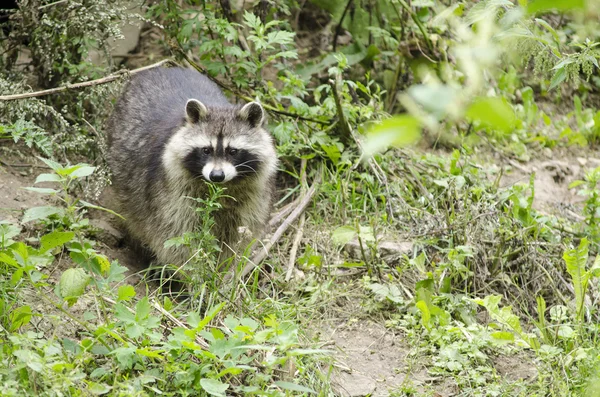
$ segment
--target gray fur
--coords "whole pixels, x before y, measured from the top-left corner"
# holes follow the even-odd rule
[[[226,189],[225,194],[233,198],[222,198],[223,209],[216,213],[214,235],[225,245],[236,247],[239,226],[248,227],[256,236],[268,220],[272,203],[277,162],[273,139],[263,128],[264,111],[260,105],[254,102],[241,107],[230,104],[216,85],[203,75],[191,70],[179,68],[156,68],[135,75],[127,86],[107,124],[109,148],[108,161],[113,174],[113,186],[129,232],[152,251],[160,263],[182,264],[189,258],[189,252],[185,247],[164,249],[165,240],[193,231],[198,224],[193,202],[185,196],[204,198],[208,192],[203,178],[192,174],[182,164],[183,158],[192,150],[214,140],[221,133],[222,140],[237,147],[241,146],[261,161],[256,173],[246,170],[248,175],[236,176],[222,184]],[[235,167],[232,175],[241,170]]]

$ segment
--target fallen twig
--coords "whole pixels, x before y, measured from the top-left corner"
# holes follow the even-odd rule
[[[76,89],[88,87],[108,83],[116,80],[120,78],[124,75],[131,75],[167,64],[172,64],[176,65],[176,63],[170,59],[166,59],[151,65],[132,70],[122,70],[99,79],[88,81],[80,83],[70,84],[63,86],[45,90],[25,93],[0,96],[0,101],[7,101],[44,96],[58,93],[72,89]]]
[[[241,278],[248,274],[255,268],[267,257],[270,250],[273,246],[282,236],[290,226],[304,211],[312,199],[312,198],[316,192],[316,188],[320,182],[321,173],[319,172],[313,184],[298,205],[279,227],[273,235],[268,243],[254,256],[250,259],[249,263],[245,266],[240,275]]]
[[[270,220],[268,225],[270,229],[271,228],[281,223],[282,219],[286,217],[297,205],[300,200],[300,198],[297,199],[291,202],[279,210]]]
[[[287,282],[291,279],[293,270],[295,266],[297,252],[303,235],[303,231],[305,220],[305,213],[302,213],[300,219],[299,225],[290,251],[290,255],[287,268],[285,280]],[[301,170],[300,179],[302,187],[301,194],[302,199],[305,195],[305,191],[307,183],[306,180],[306,170],[307,160],[302,158],[301,163]]]

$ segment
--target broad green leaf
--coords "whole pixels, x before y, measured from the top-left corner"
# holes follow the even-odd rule
[[[106,384],[96,383],[91,381],[87,381],[88,385],[87,391],[94,395],[103,395],[109,392],[112,390],[112,386],[104,385]]]
[[[42,194],[54,194],[58,192],[57,190],[50,188],[46,188],[30,187],[26,187],[23,189],[30,191]]]
[[[62,232],[57,231],[44,235],[40,240],[41,245],[40,246],[40,252],[43,253],[49,251],[56,247],[61,246],[70,241],[74,238],[75,234],[74,232]]]
[[[91,278],[82,268],[69,268],[61,276],[59,284],[59,289],[61,297],[66,300],[71,307],[76,302],[77,298],[81,296],[84,292],[85,288],[90,282]]]
[[[144,296],[136,305],[136,313],[135,317],[137,321],[143,320],[149,316],[151,308],[150,305],[149,300],[147,296]]]
[[[289,390],[299,392],[316,394],[316,391],[315,391],[311,389],[294,383],[282,381],[276,381],[275,384],[276,385],[281,388],[285,390]]]
[[[357,231],[354,227],[348,226],[343,226],[336,229],[332,234],[332,239],[335,244],[341,245],[345,245],[353,239],[358,235]]]
[[[10,331],[13,332],[25,325],[29,323],[32,315],[31,306],[22,306],[12,311],[10,315]]]
[[[554,10],[563,10],[580,9],[585,7],[585,0],[529,0],[527,6],[527,13],[535,13],[543,11]]]
[[[103,275],[107,275],[109,273],[111,266],[110,262],[106,256],[100,254],[96,254],[92,259],[95,269],[100,272],[99,273]]]
[[[508,102],[502,98],[498,97],[481,97],[476,99],[467,110],[466,117],[472,121],[477,121],[484,127],[501,131],[506,133],[515,128],[516,119],[514,111]]]
[[[95,171],[96,167],[90,166],[84,165],[86,166],[80,166],[68,175],[72,178],[81,178],[86,177],[90,175]]]
[[[421,127],[420,123],[415,117],[407,115],[400,115],[384,120],[379,123],[370,125],[367,132],[366,141],[364,145],[363,150],[366,156],[371,156],[376,153],[391,146],[400,147],[411,145],[419,140],[421,132]]]
[[[17,236],[21,232],[21,228],[8,222],[4,221],[0,221],[0,249],[2,245],[7,246],[13,243],[12,238]]]
[[[46,182],[59,182],[61,181],[61,177],[56,174],[45,173],[38,175],[34,183],[37,184],[37,183]]]
[[[134,287],[130,285],[123,285],[119,287],[118,292],[118,301],[128,301],[132,299],[136,294]]]
[[[203,389],[209,394],[215,396],[225,396],[225,390],[229,389],[229,384],[222,383],[219,380],[206,378],[200,380],[200,384]]]
[[[64,214],[64,210],[62,208],[50,206],[43,206],[41,207],[34,207],[26,210],[23,218],[21,223],[26,223],[35,220],[43,219],[47,219],[49,216],[57,214],[57,215],[61,216]]]

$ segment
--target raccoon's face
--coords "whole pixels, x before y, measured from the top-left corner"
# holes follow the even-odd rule
[[[218,183],[224,183],[240,178],[257,175],[262,171],[263,167],[268,166],[276,159],[271,136],[262,127],[265,115],[262,106],[256,102],[252,102],[239,109],[234,107],[220,108],[208,108],[198,100],[190,99],[186,105],[186,121],[184,127],[175,133],[167,145],[165,156],[167,171],[173,173],[171,167],[176,166],[175,161],[194,178],[202,178],[208,181]]]

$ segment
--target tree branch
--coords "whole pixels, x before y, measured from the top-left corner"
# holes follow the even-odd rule
[[[119,71],[108,76],[98,79],[79,83],[71,84],[41,91],[32,92],[0,96],[0,101],[7,101],[23,99],[44,96],[58,93],[73,89],[83,88],[108,83],[116,80],[125,75],[133,75],[140,72],[167,64],[177,65],[174,61],[168,59],[146,66],[136,69],[130,71],[126,70]]]

